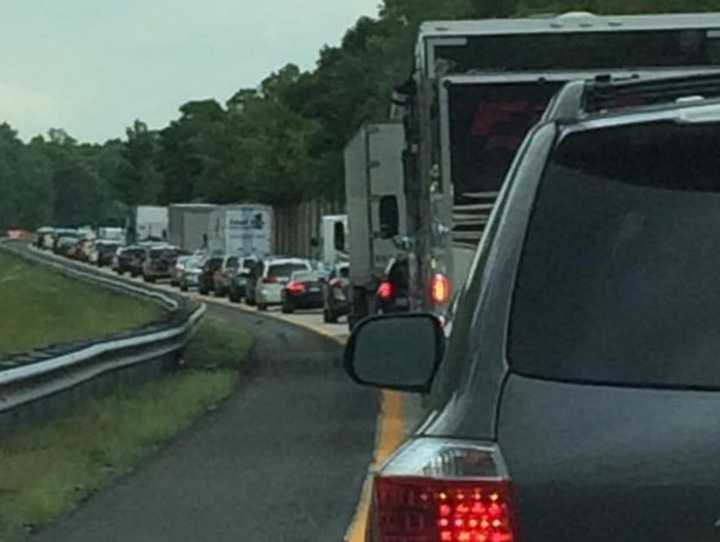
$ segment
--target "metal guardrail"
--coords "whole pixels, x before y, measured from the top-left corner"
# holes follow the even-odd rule
[[[110,278],[48,255],[32,254],[15,244],[0,241],[0,248],[11,252],[31,261],[57,268],[65,275],[136,296],[154,300],[169,309],[166,317],[136,330],[95,340],[48,346],[29,353],[14,355],[0,361],[0,416],[14,411],[27,404],[37,402],[75,388],[79,385],[115,371],[173,356],[179,360],[187,342],[206,310],[205,305],[195,306],[186,298],[131,284],[124,281]]]

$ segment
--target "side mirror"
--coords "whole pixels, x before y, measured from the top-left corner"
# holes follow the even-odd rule
[[[316,248],[320,245],[319,239],[315,237],[312,237],[310,243],[311,247]]]
[[[345,349],[345,369],[351,378],[362,385],[419,393],[428,392],[444,352],[444,335],[441,323],[435,316],[428,314],[405,314],[401,315],[370,317],[357,324]]]
[[[397,200],[395,196],[389,195],[391,196],[381,196],[379,204],[380,230],[381,239],[389,239],[399,235],[399,212]]]
[[[336,251],[343,252],[345,251],[346,240],[345,239],[345,224],[341,221],[336,221],[334,224],[334,247]]]

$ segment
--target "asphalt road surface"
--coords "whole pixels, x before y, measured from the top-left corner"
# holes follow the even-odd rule
[[[352,384],[339,366],[341,346],[333,341],[278,320],[219,306],[208,306],[209,317],[219,318],[255,333],[257,340],[252,363],[233,397],[129,475],[85,503],[73,513],[30,538],[35,542],[202,542],[268,542],[340,542],[352,518],[365,474],[372,457],[378,402],[377,394]]]

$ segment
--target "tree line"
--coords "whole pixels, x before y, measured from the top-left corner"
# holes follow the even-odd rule
[[[393,87],[408,77],[417,28],[423,20],[513,16],[581,10],[599,13],[634,13],[720,10],[720,0],[443,0],[383,0],[376,18],[362,17],[345,34],[340,45],[321,49],[315,70],[303,71],[291,63],[268,76],[257,88],[241,88],[223,104],[215,100],[190,101],[179,108],[179,116],[162,129],[153,130],[137,119],[122,137],[100,144],[80,143],[60,128],[23,143],[9,124],[0,124],[0,230],[10,227],[34,228],[46,224],[122,224],[129,208],[139,204],[167,204],[175,202],[201,202],[224,203],[251,201],[280,205],[316,197],[338,202],[344,198],[343,148],[362,122],[386,118]]]

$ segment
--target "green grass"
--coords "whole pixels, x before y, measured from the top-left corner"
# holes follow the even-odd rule
[[[117,293],[77,280],[66,277],[51,269],[31,264],[16,256],[0,252],[0,341],[0,359],[3,354],[24,352],[51,344],[96,338],[138,327],[161,317],[164,311],[159,305]]]
[[[116,477],[129,471],[132,467],[193,422],[210,408],[229,396],[239,377],[239,369],[246,360],[253,341],[251,336],[219,321],[207,318],[186,351],[184,369],[138,389],[121,389],[108,397],[80,404],[64,418],[16,432],[0,443],[0,541],[22,540],[29,526],[44,524],[58,517]]]

